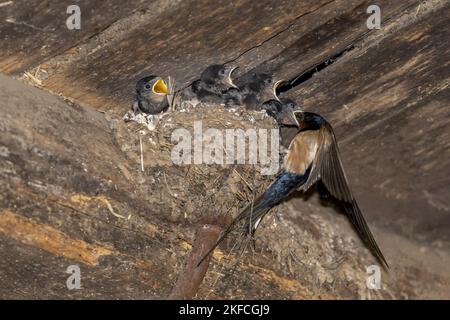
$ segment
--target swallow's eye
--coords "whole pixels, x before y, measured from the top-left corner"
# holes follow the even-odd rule
[[[266,79],[265,82],[267,85],[271,85],[273,81],[271,80],[273,79]]]
[[[150,89],[152,87],[148,84],[146,84],[145,87],[146,89]]]
[[[223,69],[222,69],[219,71],[219,75],[222,76],[226,75],[225,74],[225,70]]]

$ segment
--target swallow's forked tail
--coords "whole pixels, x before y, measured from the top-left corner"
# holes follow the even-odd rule
[[[233,221],[223,233],[216,243],[205,255],[198,264],[199,266],[206,258],[222,241],[241,221],[245,221],[244,224],[245,232],[253,235],[260,222],[267,212],[293,191],[308,178],[305,176],[285,172],[280,174],[267,190],[252,203],[247,206]]]
[[[224,239],[241,221],[245,221],[244,226],[245,232],[253,234],[253,233],[261,220],[266,213],[270,210],[272,206],[268,205],[267,201],[263,201],[265,200],[266,193],[262,194],[255,202],[250,204],[236,217],[222,234],[215,244],[202,258],[197,265],[198,266],[209,256]]]

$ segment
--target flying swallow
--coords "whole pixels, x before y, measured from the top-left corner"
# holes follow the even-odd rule
[[[136,91],[135,100],[132,106],[132,110],[136,113],[140,111],[147,114],[158,114],[162,112],[168,108],[169,104],[167,98],[169,91],[166,84],[162,78],[156,76],[150,75],[152,76],[147,76],[139,80],[136,85]]]
[[[380,263],[389,269],[388,264],[374,238],[351,191],[341,161],[337,143],[332,126],[321,116],[312,112],[294,111],[294,115],[297,123],[297,133],[290,143],[288,151],[284,159],[283,167],[275,180],[262,195],[249,205],[237,216],[219,239],[216,244],[199,263],[203,261],[238,223],[243,222],[246,232],[253,235],[260,222],[270,209],[278,204],[296,190],[306,191],[314,184],[318,182],[326,189],[326,193],[332,196],[341,203],[346,215],[361,239]]]
[[[238,88],[233,82],[232,77],[232,72],[238,68],[233,66],[227,67],[223,65],[216,64],[208,67],[201,73],[200,79],[193,82],[191,86],[191,92],[188,92],[185,99],[195,98],[201,102],[213,102],[220,103],[224,102],[224,93],[233,88]]]

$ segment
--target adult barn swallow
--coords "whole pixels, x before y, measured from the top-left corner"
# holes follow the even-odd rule
[[[150,75],[152,76],[147,76],[139,80],[136,85],[136,93],[135,100],[132,106],[132,109],[135,113],[139,111],[148,114],[158,114],[162,112],[168,108],[169,104],[167,98],[169,91],[166,84],[162,78],[156,76]]]
[[[335,198],[341,203],[346,215],[362,240],[379,262],[387,268],[388,264],[374,238],[351,191],[341,162],[337,142],[331,125],[321,116],[312,112],[295,111],[294,115],[298,126],[297,133],[292,140],[289,146],[288,152],[284,159],[283,168],[269,188],[252,203],[245,208],[233,221],[214,246],[200,262],[201,263],[239,222],[243,221],[246,232],[253,234],[261,221],[271,208],[278,204],[296,190],[307,191],[315,182],[319,181],[329,194]]]
[[[194,81],[191,86],[192,92],[197,99],[201,102],[214,102],[219,103],[224,102],[223,94],[228,90],[232,88],[238,88],[233,82],[232,77],[232,72],[238,68],[232,66],[226,67],[223,65],[216,64],[208,67],[203,71],[201,75],[199,80]]]

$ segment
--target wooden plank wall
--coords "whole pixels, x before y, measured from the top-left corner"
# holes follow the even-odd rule
[[[345,165],[357,196],[371,223],[383,229],[439,250],[450,251],[450,192],[450,132],[447,124],[450,118],[449,62],[450,50],[450,7],[447,0],[430,0],[376,1],[382,10],[382,29],[369,31],[366,26],[368,0],[308,0],[260,1],[244,0],[228,1],[184,0],[128,1],[125,7],[122,1],[76,1],[82,10],[82,30],[69,32],[65,25],[67,1],[19,1],[0,7],[0,72],[26,80],[44,89],[116,117],[128,110],[135,80],[148,73],[174,77],[180,89],[198,77],[200,71],[209,64],[219,62],[239,65],[238,80],[243,81],[254,72],[264,71],[273,73],[275,77],[290,80],[292,85],[283,94],[297,100],[303,108],[321,113],[335,125]],[[169,274],[166,279],[151,279],[158,262],[150,261],[149,256],[158,256],[174,264],[179,263],[172,253],[184,254],[190,245],[182,241],[176,245],[159,235],[165,232],[143,218],[135,228],[149,235],[139,237],[135,247],[112,251],[112,238],[123,237],[125,245],[132,245],[136,232],[120,227],[110,230],[99,210],[98,199],[74,198],[82,188],[91,186],[87,175],[83,175],[79,188],[63,181],[54,184],[71,187],[66,203],[55,203],[50,199],[42,199],[31,191],[41,186],[22,186],[28,205],[3,183],[0,231],[11,225],[22,224],[24,229],[15,231],[16,236],[2,236],[0,252],[26,262],[30,269],[11,270],[5,261],[0,261],[1,279],[29,280],[23,275],[30,271],[39,274],[50,270],[60,270],[71,256],[57,248],[47,248],[46,263],[35,263],[37,258],[23,242],[23,233],[39,231],[37,238],[53,237],[57,243],[63,243],[85,232],[85,239],[80,239],[87,264],[92,263],[87,281],[93,285],[102,274],[116,272],[119,286],[140,287],[128,295],[109,289],[115,284],[105,285],[106,291],[90,292],[91,297],[116,297],[143,298],[149,286],[156,289],[152,296],[165,297],[175,275]],[[146,205],[133,196],[131,209],[129,195],[134,192],[122,174],[105,177],[116,170],[110,163],[100,161],[105,153],[114,158],[102,145],[110,145],[106,124],[99,117],[92,115],[94,123],[84,130],[105,126],[97,132],[100,142],[89,148],[89,154],[99,159],[96,170],[106,175],[98,181],[112,181],[122,192],[110,191],[106,193],[119,207],[140,213]],[[72,219],[69,224],[48,229],[40,227],[53,222],[44,220],[42,212],[50,211],[62,220],[66,210],[76,216],[90,205],[97,216],[90,229],[84,220]],[[44,127],[41,147],[46,145],[45,139],[53,139],[63,152],[82,150],[86,145],[63,145],[66,140],[52,137],[58,133]],[[330,58],[330,65],[310,77],[298,78],[314,68]],[[260,286],[253,292],[263,291],[270,281],[250,266],[254,276],[260,277]],[[47,297],[66,295],[66,291],[47,287]],[[292,297],[296,295],[281,288],[270,297]],[[164,253],[154,242],[154,236],[170,249]],[[13,292],[14,282],[8,282],[10,287],[3,288],[3,295]],[[44,286],[45,279],[36,278],[35,287]],[[77,117],[78,110],[69,110],[67,117]],[[304,291],[296,297],[318,297]],[[63,168],[64,163],[50,164],[48,168]],[[149,248],[145,257],[139,253],[142,246]],[[71,129],[82,136],[83,127]],[[293,288],[303,290],[302,284],[296,282]],[[32,177],[34,173],[24,170],[23,175]],[[7,137],[3,137],[5,144],[12,145]],[[50,245],[42,239],[41,248]],[[26,131],[16,134],[31,137]],[[110,276],[101,281],[112,282]],[[156,212],[167,208],[153,208]]]
[[[0,51],[0,71],[10,74],[17,74],[41,63],[76,46],[90,37],[102,31],[116,21],[129,15],[143,6],[144,0],[135,0],[127,1],[127,5],[123,6],[123,1],[94,1],[82,0],[78,1],[24,0],[13,0],[10,5],[5,5],[0,8],[0,37],[2,44]],[[73,31],[66,28],[66,20],[69,16],[66,12],[68,5],[77,4],[82,10],[82,25],[80,30]]]
[[[386,37],[380,41],[368,39],[363,47],[318,75],[314,79],[285,93],[301,102],[305,109],[314,110],[328,117],[335,125],[345,161],[351,165],[348,173],[356,187],[357,193],[369,215],[381,224],[416,239],[430,236],[429,241],[450,241],[449,194],[450,177],[441,173],[450,171],[450,130],[446,127],[450,117],[449,64],[450,48],[443,39],[450,38],[449,26],[450,12],[447,8],[442,11],[437,11],[424,19]]]

